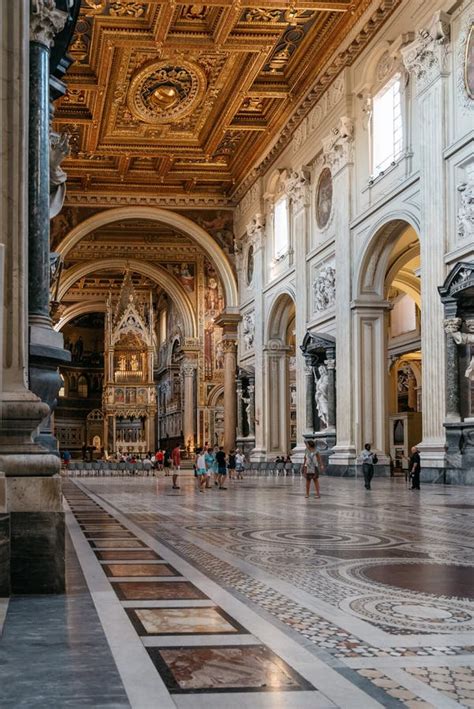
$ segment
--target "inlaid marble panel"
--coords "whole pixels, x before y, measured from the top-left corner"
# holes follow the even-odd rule
[[[88,538],[99,539],[104,539],[119,538],[123,539],[130,538],[134,538],[134,535],[128,531],[124,530],[122,531],[103,531],[85,532],[85,536]]]
[[[97,541],[91,540],[89,542],[92,547],[96,549],[103,549],[116,548],[120,549],[125,548],[145,548],[146,546],[144,543],[137,539],[102,539]]]
[[[106,551],[96,551],[97,558],[102,561],[109,561],[142,560],[160,560],[161,558],[152,550],[144,549],[142,550],[128,550]]]
[[[168,582],[138,581],[136,582],[113,582],[112,586],[121,600],[193,600],[206,598],[205,594],[190,582]]]
[[[169,689],[173,692],[259,691],[265,691],[313,689],[311,685],[296,673],[276,655],[264,646],[255,645],[238,647],[185,647],[165,649],[148,648],[148,651]]]
[[[140,635],[164,635],[221,634],[234,634],[244,631],[239,625],[220,609],[209,607],[201,607],[197,608],[154,608],[126,609],[129,617]]]
[[[169,577],[181,575],[173,568],[167,564],[117,564],[106,564],[103,567],[107,576],[117,577],[136,576],[138,577],[143,576],[147,577],[152,576],[165,576]]]

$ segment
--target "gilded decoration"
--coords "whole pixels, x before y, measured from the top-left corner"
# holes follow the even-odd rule
[[[143,65],[132,78],[128,95],[128,105],[134,117],[150,124],[165,124],[178,121],[189,115],[203,98],[206,87],[206,77],[204,71],[196,64],[185,60],[175,63],[169,60],[164,60],[159,62],[153,61]]]
[[[215,0],[208,4],[138,0],[83,0],[70,51],[74,61],[65,78],[70,93],[56,104],[54,131],[71,133],[71,152],[63,166],[68,175],[67,205],[99,205],[103,207],[140,204],[165,205],[170,208],[232,207],[290,140],[306,115],[338,79],[336,75],[355,59],[402,0],[336,0],[303,4],[269,0],[262,4]]]

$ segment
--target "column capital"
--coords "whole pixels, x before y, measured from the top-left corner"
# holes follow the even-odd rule
[[[57,9],[54,0],[31,0],[30,25],[30,41],[41,44],[50,49],[54,41],[54,37],[62,30],[66,23],[68,17],[67,13]]]
[[[334,174],[353,161],[354,141],[354,126],[353,121],[350,117],[344,116],[339,119],[338,123],[322,141],[323,149],[324,161]]]
[[[446,72],[450,34],[450,16],[442,11],[438,11],[434,15],[429,26],[418,31],[415,40],[401,50],[402,58],[406,69],[416,77],[418,93],[435,79]]]
[[[265,215],[257,212],[246,226],[246,230],[248,239],[247,243],[253,246],[256,251],[262,246],[265,232]]]
[[[310,175],[309,168],[303,166],[297,170],[291,170],[289,175],[286,179],[285,184],[285,190],[294,207],[295,211],[298,211],[309,204],[309,193]]]
[[[184,362],[181,367],[181,371],[183,372],[184,377],[193,377],[197,367],[196,363],[191,361],[192,362]]]

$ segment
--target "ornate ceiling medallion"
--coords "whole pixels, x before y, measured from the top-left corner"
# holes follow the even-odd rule
[[[206,77],[204,71],[194,63],[182,59],[178,61],[166,60],[148,62],[141,67],[132,78],[128,94],[128,104],[133,116],[149,124],[164,124],[179,121],[193,111],[202,99],[206,88]]]

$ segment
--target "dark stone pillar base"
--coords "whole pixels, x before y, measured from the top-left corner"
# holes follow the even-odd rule
[[[5,513],[0,513],[0,597],[8,597],[11,591],[10,586],[10,516]]]
[[[241,450],[247,457],[254,450],[255,446],[255,438],[251,437],[238,437],[236,440],[236,449]]]
[[[63,512],[12,512],[10,516],[11,526],[11,592],[15,594],[42,594],[65,593],[65,521]]]

